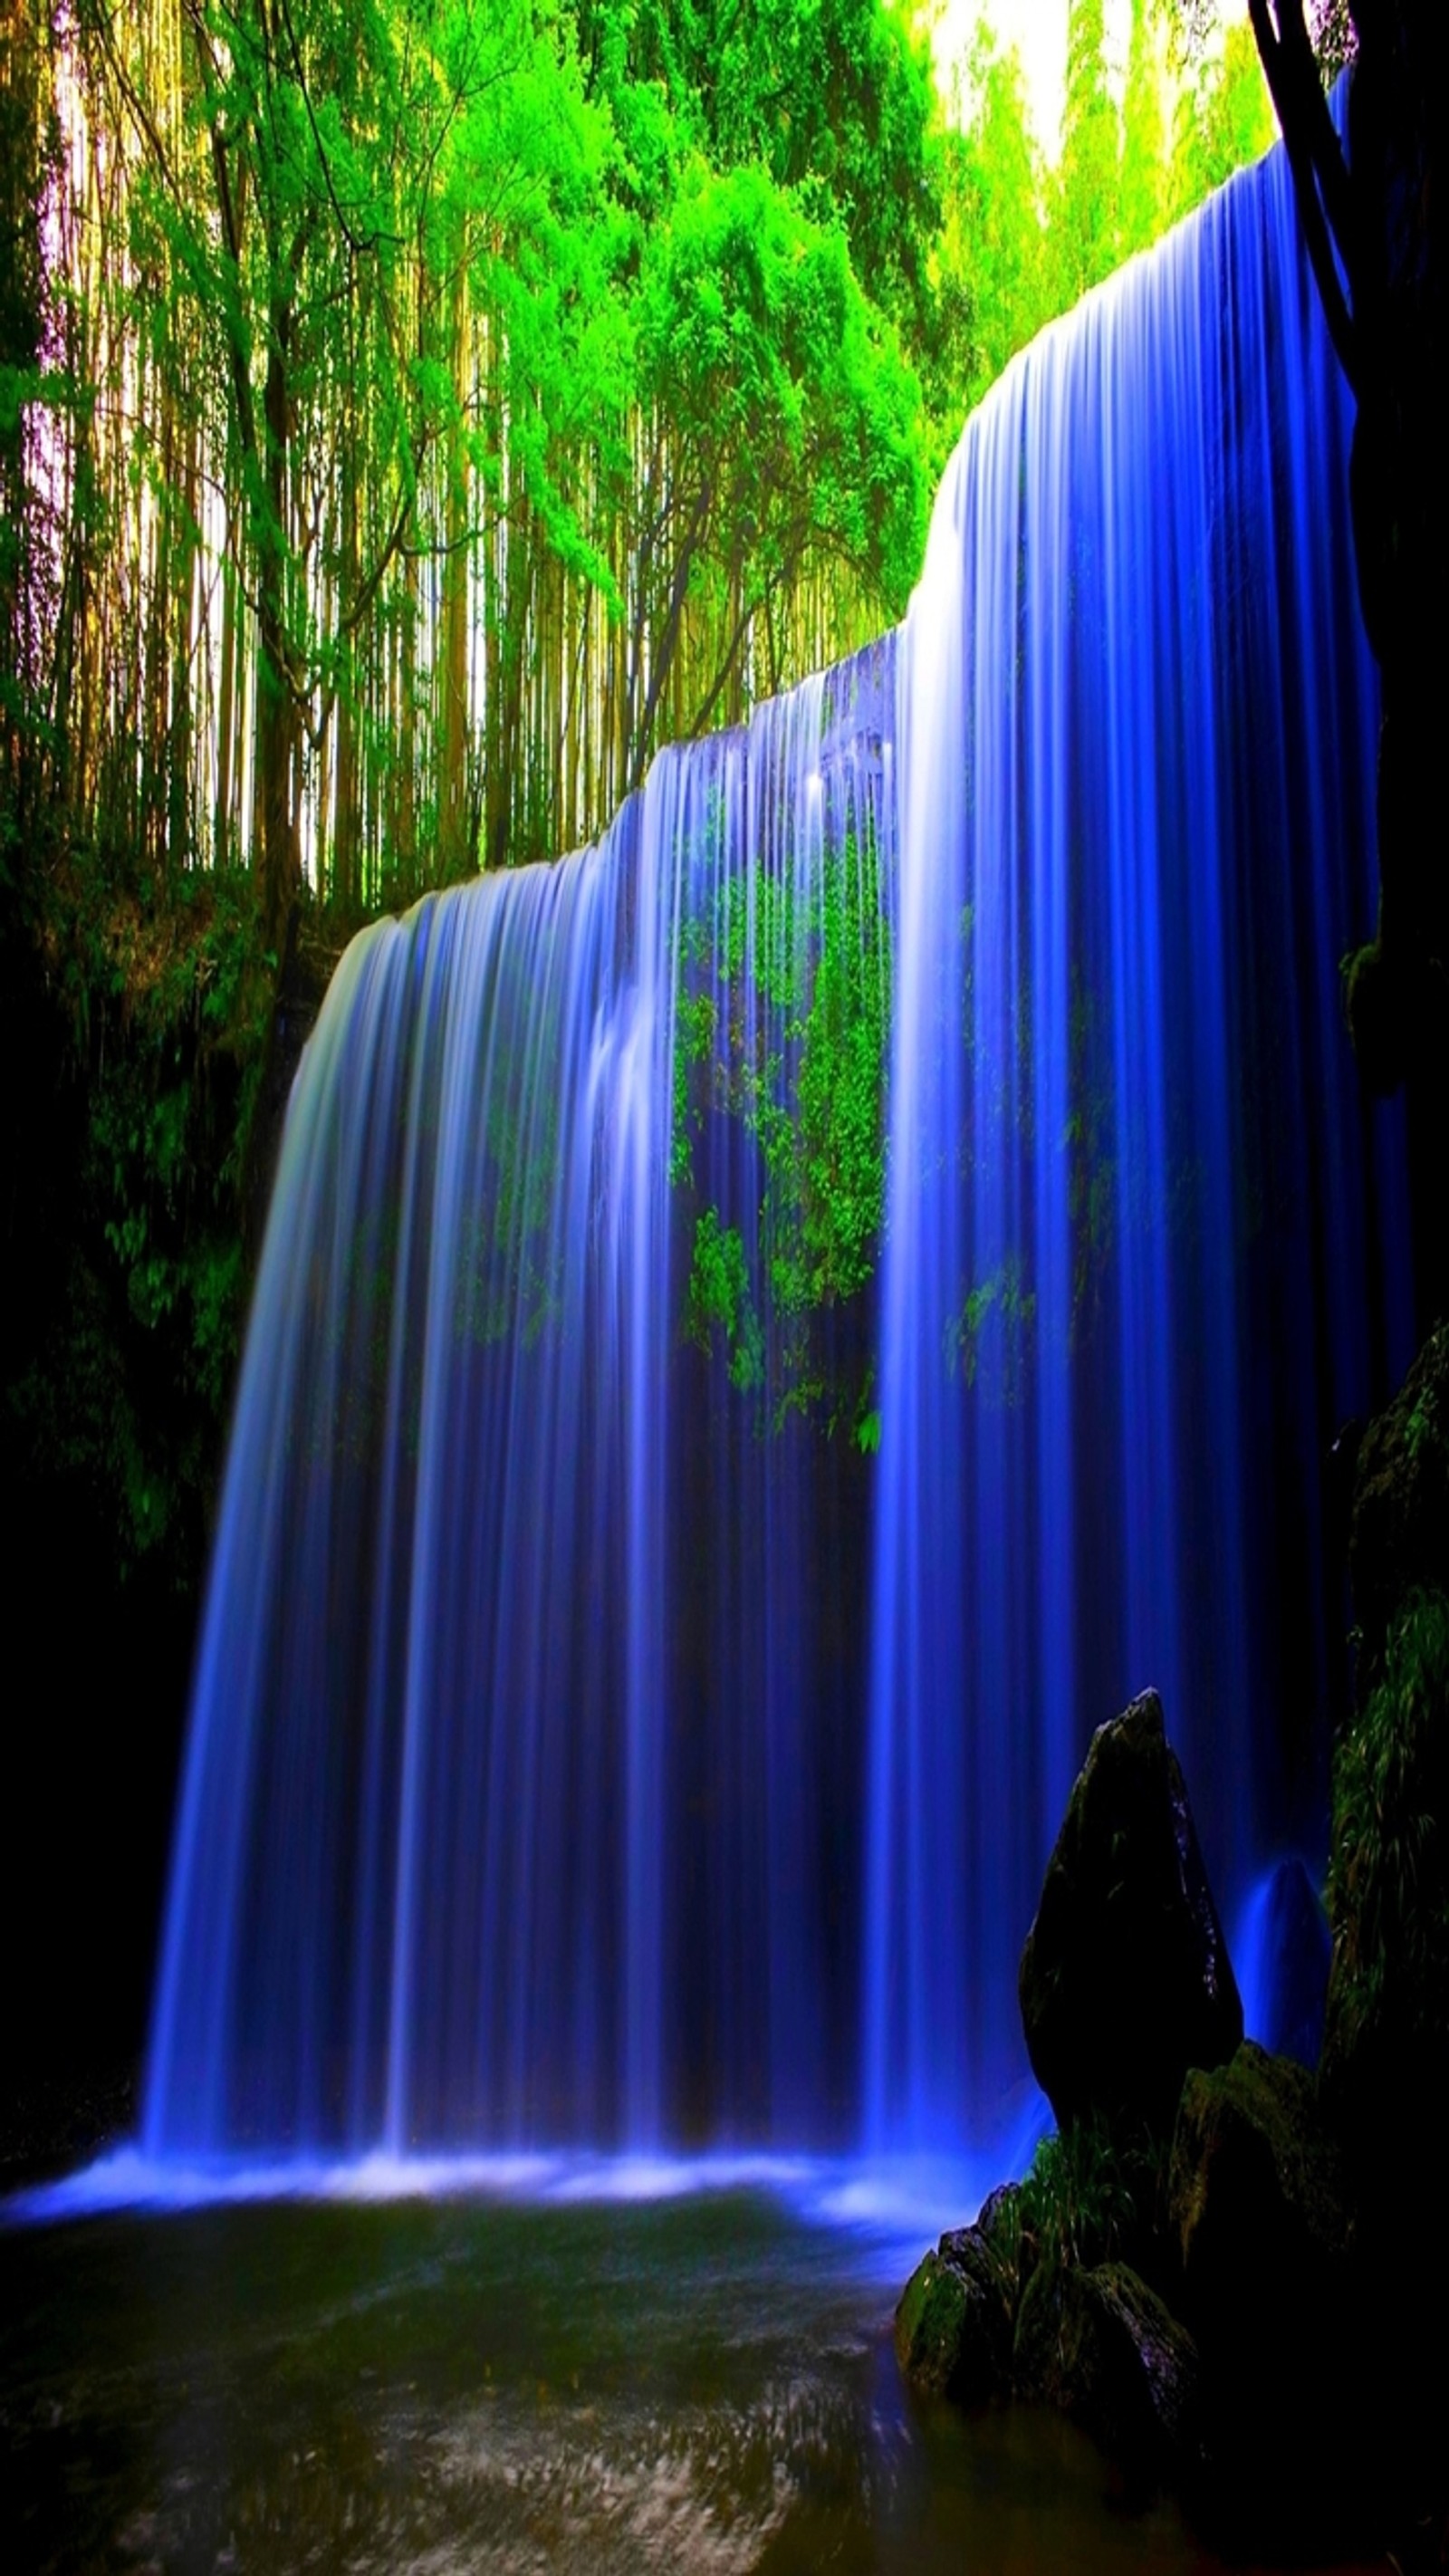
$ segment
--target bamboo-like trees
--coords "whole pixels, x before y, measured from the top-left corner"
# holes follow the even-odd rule
[[[352,915],[474,868],[551,854],[598,830],[665,738],[724,721],[900,612],[920,557],[928,483],[969,402],[1078,277],[1096,273],[1117,244],[1118,126],[1101,59],[1100,17],[1079,0],[1064,180],[1053,194],[1031,149],[1009,68],[983,56],[972,131],[948,137],[934,102],[926,50],[893,0],[721,11],[706,0],[583,0],[551,17],[530,0],[283,0],[22,0],[3,79],[8,290],[0,451],[9,533],[0,565],[5,685],[26,688],[30,750],[77,833],[139,853],[152,870],[252,863],[274,949],[305,876]],[[1160,186],[1133,237],[1165,213]]]

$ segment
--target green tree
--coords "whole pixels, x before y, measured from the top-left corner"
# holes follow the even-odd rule
[[[1057,310],[1065,309],[1116,266],[1120,252],[1117,213],[1120,147],[1118,117],[1107,78],[1103,0],[1071,0],[1068,22],[1067,78],[1061,154],[1052,209],[1051,244]]]
[[[670,220],[645,244],[637,309],[639,394],[649,432],[631,508],[630,549],[638,587],[626,698],[631,783],[643,774],[671,677],[687,600],[708,600],[717,641],[682,729],[700,731],[730,686],[749,629],[763,637],[766,689],[783,677],[775,635],[775,607],[813,559],[853,578],[888,614],[900,612],[920,559],[926,498],[917,433],[918,394],[891,326],[873,311],[855,279],[843,230],[813,223],[794,194],[751,165],[719,175],[697,156],[684,173]]]
[[[782,186],[804,191],[812,214],[842,222],[856,276],[907,336],[927,325],[930,250],[936,232],[940,123],[928,41],[901,0],[637,0],[579,0],[579,47],[621,121],[637,132],[639,107],[622,105],[625,80],[666,102],[685,149],[700,149],[717,170],[759,164]]]
[[[945,217],[939,253],[943,298],[954,296],[961,319],[949,366],[937,368],[932,382],[933,410],[944,417],[947,445],[953,442],[963,416],[1053,312],[1043,217],[1044,171],[1028,122],[1023,74],[1015,50],[1001,51],[986,25],[978,25],[968,57],[965,120],[947,135]]]
[[[1118,224],[1122,255],[1129,255],[1150,245],[1162,231],[1168,206],[1167,150],[1162,107],[1162,63],[1159,42],[1159,13],[1154,0],[1134,0],[1122,124],[1122,148]]]
[[[1221,53],[1204,59],[1179,92],[1169,192],[1174,220],[1187,212],[1240,167],[1264,154],[1275,138],[1274,116],[1250,26],[1243,21],[1226,28]]]

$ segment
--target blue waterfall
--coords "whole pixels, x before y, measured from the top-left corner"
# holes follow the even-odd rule
[[[1336,989],[1335,959],[1369,930],[1377,691],[1356,611],[1346,519],[1347,409],[1300,253],[1286,164],[1277,152],[1039,340],[970,423],[946,476],[898,662],[900,944],[881,1369],[884,1430],[877,1501],[863,2026],[864,2133],[874,2152],[968,2144],[1028,2109],[1013,1970],[1056,1826],[1091,1728],[1148,1683],[1160,1688],[1229,1920],[1258,1862],[1314,1825],[1341,1602],[1320,1597],[1322,1460],[1333,1429],[1409,1352],[1405,1244],[1402,1154],[1359,1099]]]
[[[1323,1587],[1318,1462],[1334,1422],[1379,1393],[1410,1340],[1402,1148],[1393,1119],[1361,1105],[1338,1007],[1335,959],[1370,927],[1376,691],[1355,605],[1346,510],[1347,420],[1275,155],[1034,344],[969,423],[938,498],[924,574],[903,630],[720,737],[666,753],[595,849],[443,894],[362,934],[342,961],[297,1079],[253,1307],[199,1653],[150,2048],[143,2142],[153,2157],[735,2145],[876,2154],[990,2151],[1030,2116],[1014,1972],[1047,1849],[1090,1728],[1150,1681],[1162,1690],[1219,1890],[1229,1907],[1280,1845],[1319,1834],[1339,1603]]]

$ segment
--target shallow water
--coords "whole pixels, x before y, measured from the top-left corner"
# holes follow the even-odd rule
[[[908,2252],[898,2240],[803,2218],[782,2194],[751,2189],[639,2202],[444,2199],[260,2202],[160,2214],[129,2212],[0,2231],[0,2531],[7,2570],[354,2571],[682,2572],[683,2576],[794,2576],[794,2571],[1170,2571],[1203,2576],[1218,2566],[1167,2505],[1130,2509],[1097,2451],[1063,2423],[1019,2410],[971,2420],[909,2400],[891,2354],[890,2314]]]

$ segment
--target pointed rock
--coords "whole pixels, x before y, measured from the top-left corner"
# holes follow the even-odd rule
[[[1217,2066],[1232,2056],[1242,2037],[1242,2004],[1201,1857],[1181,1769],[1166,1739],[1161,1702],[1151,1690],[1095,1733],[1071,1796],[1020,1963],[1019,1994],[1030,2062],[1061,2126],[1098,2112],[1116,2126],[1136,2125],[1169,2135],[1187,2068]]]

